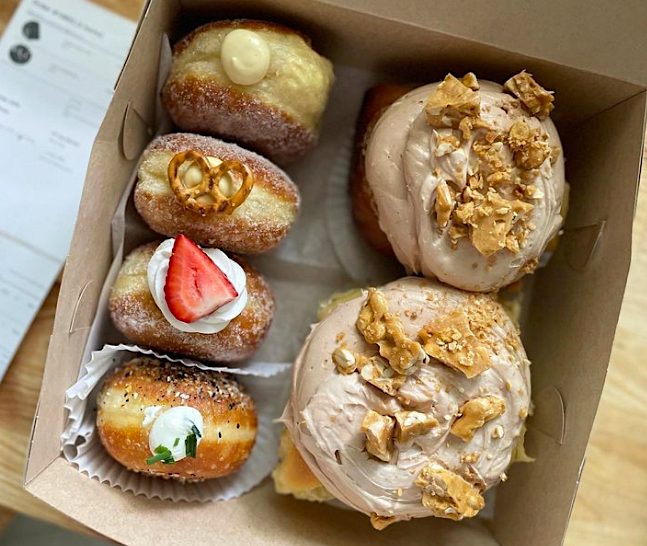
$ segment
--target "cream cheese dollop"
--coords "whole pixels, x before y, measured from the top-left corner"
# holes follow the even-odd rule
[[[560,211],[565,189],[564,160],[559,136],[553,122],[548,118],[540,120],[516,106],[516,99],[503,91],[503,86],[480,79],[480,118],[496,131],[507,132],[516,120],[522,118],[533,128],[545,132],[549,143],[559,155],[553,165],[548,158],[538,169],[532,182],[537,189],[531,214],[533,228],[518,252],[502,249],[489,258],[480,254],[467,237],[460,238],[454,246],[451,241],[451,221],[443,228],[439,227],[434,212],[437,188],[442,181],[449,183],[461,193],[478,159],[472,147],[475,140],[483,138],[489,129],[475,127],[470,138],[461,139],[457,150],[441,150],[440,138],[461,134],[456,129],[431,127],[425,117],[425,102],[440,84],[435,83],[415,89],[394,103],[380,118],[368,143],[365,163],[367,180],[375,200],[380,227],[387,237],[398,259],[408,271],[439,279],[453,286],[472,291],[491,291],[511,283],[523,275],[525,265],[539,259],[549,241],[558,233],[563,221]]]
[[[148,285],[154,300],[168,322],[177,329],[184,332],[194,332],[206,334],[216,333],[226,328],[231,321],[242,313],[247,304],[248,298],[245,272],[239,264],[227,257],[225,253],[217,249],[204,248],[203,250],[234,286],[238,294],[234,300],[221,307],[208,316],[203,317],[192,323],[186,323],[179,320],[172,314],[166,302],[164,290],[169,263],[175,239],[168,239],[159,245],[148,264],[147,273]]]
[[[220,57],[223,67],[228,77],[235,83],[241,85],[252,85],[263,79],[269,70],[271,54],[268,44],[258,33],[244,29],[235,29],[226,35],[221,46]]]
[[[364,381],[359,373],[344,374],[337,371],[331,355],[343,342],[345,348],[357,354],[375,354],[375,347],[368,345],[355,326],[365,295],[343,303],[325,319],[314,327],[295,362],[291,397],[282,418],[307,465],[330,493],[345,504],[368,515],[373,514],[403,520],[431,515],[430,509],[423,506],[421,489],[415,482],[421,470],[429,464],[437,464],[478,484],[482,491],[499,482],[510,463],[530,404],[531,389],[529,363],[513,323],[489,295],[469,294],[434,281],[408,277],[393,282],[380,289],[387,300],[390,312],[400,317],[406,335],[415,340],[423,326],[456,310],[476,305],[491,314],[491,325],[484,333],[491,367],[471,379],[446,365],[432,359],[407,378],[397,397],[387,395]],[[391,416],[404,409],[418,411],[434,417],[439,424],[412,441],[398,445],[389,463],[378,460],[366,453],[362,422],[369,410]],[[484,396],[492,396],[505,402],[505,413],[485,424],[467,442],[449,432],[465,401]]]
[[[161,406],[152,406],[152,412],[145,411],[144,427],[150,422],[150,418],[154,419],[149,434],[149,447],[152,454],[156,454],[156,448],[162,446],[170,450],[176,462],[187,457],[185,441],[188,436],[193,433],[192,429],[194,425],[200,433],[197,437],[197,446],[201,441],[204,431],[204,425],[201,413],[194,408],[185,406],[173,407],[160,412]]]

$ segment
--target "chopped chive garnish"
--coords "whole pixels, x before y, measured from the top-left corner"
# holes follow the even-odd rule
[[[185,441],[185,448],[187,457],[195,458],[197,450],[197,438],[195,434],[190,434]]]
[[[167,464],[171,464],[176,463],[171,452],[167,447],[161,446],[156,447],[154,451],[157,454],[145,460],[147,465],[151,465],[161,461],[162,463]]]
[[[192,424],[191,429],[191,434],[188,435],[185,440],[185,448],[187,457],[196,458],[198,438],[203,437],[198,428],[195,424]]]
[[[179,443],[180,439],[179,437],[177,438],[176,438],[174,442],[173,447],[177,447]]]

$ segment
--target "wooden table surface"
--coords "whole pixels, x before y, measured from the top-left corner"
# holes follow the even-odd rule
[[[587,453],[587,460],[565,543],[566,546],[647,546],[647,405],[640,387],[647,386],[647,268],[647,171],[643,169],[636,217],[634,226],[633,259],[606,383]],[[11,518],[12,512],[22,513],[76,530],[84,530],[80,525],[27,494],[21,487],[27,446],[40,387],[46,353],[54,318],[58,289],[57,284],[47,298],[0,386],[0,450],[2,457],[0,468],[0,530]],[[101,4],[125,16],[136,19],[143,0],[95,0]],[[8,21],[19,0],[0,0],[0,35]]]

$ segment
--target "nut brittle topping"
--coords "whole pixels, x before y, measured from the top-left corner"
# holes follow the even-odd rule
[[[438,419],[430,415],[416,411],[408,411],[404,410],[395,412],[396,426],[396,438],[398,442],[405,443],[418,436],[426,434],[433,428],[439,425]]]
[[[382,530],[384,529],[396,521],[395,516],[380,516],[373,512],[370,516],[370,522],[374,529],[378,530]]]
[[[369,410],[366,414],[362,422],[361,429],[366,437],[366,449],[368,453],[385,462],[389,462],[391,458],[392,444],[392,438],[395,422],[392,417],[381,415],[375,411]]]
[[[505,89],[517,98],[506,96],[499,106],[510,118],[511,126],[490,123],[487,113],[491,107],[486,104],[482,112],[480,88],[476,75],[469,73],[459,80],[449,73],[429,97],[425,106],[425,119],[433,128],[432,152],[438,158],[455,151],[469,141],[470,160],[466,183],[460,182],[461,191],[452,185],[452,178],[439,180],[433,198],[431,213],[440,232],[447,234],[450,247],[456,250],[461,239],[468,239],[479,253],[490,261],[484,267],[493,268],[495,253],[506,250],[516,254],[522,250],[537,227],[533,220],[533,211],[538,201],[545,198],[544,191],[536,183],[541,174],[539,169],[548,160],[552,166],[562,152],[560,148],[551,144],[549,134],[527,111],[539,119],[546,117],[553,108],[553,94],[537,84],[530,74],[524,71],[506,81]],[[447,129],[459,129],[461,135]],[[434,174],[439,179],[441,175],[438,169]]]
[[[422,504],[430,509],[433,516],[455,520],[459,520],[465,517],[474,517],[484,506],[484,500],[478,489],[458,475],[437,465],[431,464],[423,468],[414,482],[422,489]]]
[[[458,128],[465,118],[477,118],[480,114],[480,94],[463,83],[451,74],[448,74],[429,97],[425,107],[426,119],[431,126],[440,128],[445,127]],[[460,128],[465,132],[464,127]]]
[[[412,375],[421,363],[425,361],[426,355],[419,343],[408,338],[404,333],[401,320],[398,316],[388,312],[388,305],[383,293],[374,288],[370,288],[368,296],[360,311],[356,324],[358,330],[364,337],[367,342],[378,345],[380,355],[385,358],[396,373],[406,375]]]
[[[478,203],[470,202],[459,205],[457,209],[457,216],[463,222],[471,227],[470,238],[475,248],[484,256],[489,256],[506,247],[513,227],[516,222],[533,210],[534,206],[517,199],[506,199],[494,190],[487,192],[484,200]],[[512,246],[518,250],[518,246]]]
[[[383,340],[386,336],[386,323],[385,316],[388,311],[388,304],[383,294],[375,288],[369,288],[368,296],[360,311],[356,324],[357,329],[363,336],[367,343],[377,343]]]
[[[379,356],[368,358],[362,355],[357,358],[357,366],[360,371],[360,375],[364,380],[382,391],[386,394],[392,396],[396,396],[399,388],[405,383],[406,376],[396,373],[388,364],[388,362]]]
[[[449,432],[467,442],[472,439],[476,430],[480,428],[486,423],[502,415],[505,411],[505,402],[500,398],[492,396],[485,396],[472,399],[466,402],[460,409],[461,416],[454,423]]]
[[[426,353],[433,358],[461,372],[468,378],[475,377],[490,367],[490,356],[486,345],[479,339],[483,326],[472,316],[473,311],[456,310],[425,325],[419,334],[423,342],[423,346]]]
[[[553,102],[554,100],[553,93],[545,89],[536,82],[531,75],[524,70],[506,81],[503,87],[507,91],[518,97],[526,108],[534,115],[540,119],[546,118],[554,108]]]

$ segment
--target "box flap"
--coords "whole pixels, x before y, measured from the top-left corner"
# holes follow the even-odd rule
[[[647,2],[610,2],[606,0],[544,0],[540,2],[521,2],[517,0],[491,0],[486,2],[479,0],[435,0],[432,5],[426,0],[407,0],[403,2],[388,0],[319,0],[325,3],[334,4],[445,33],[571,67],[575,67],[647,87],[647,33],[644,28],[647,21]]]

